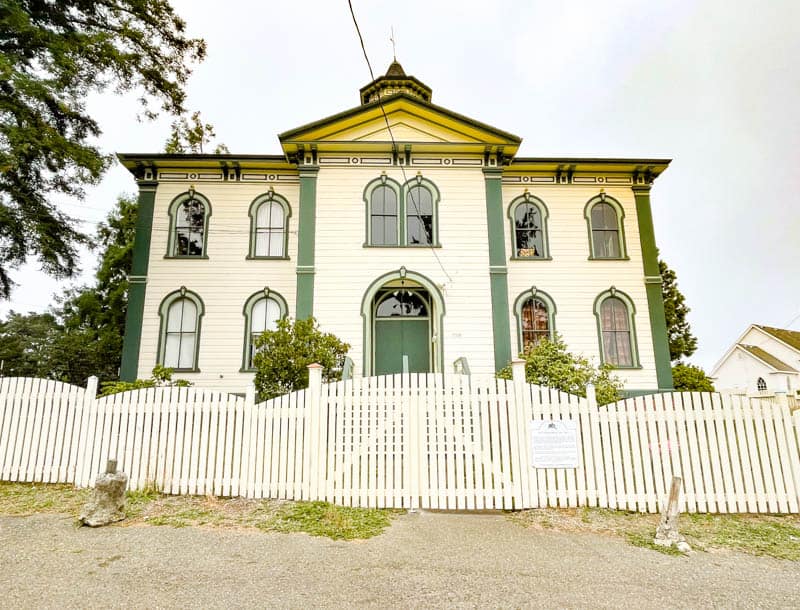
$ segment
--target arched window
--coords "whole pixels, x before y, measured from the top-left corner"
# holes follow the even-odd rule
[[[374,246],[395,246],[400,245],[400,187],[397,182],[389,178],[385,174],[369,183],[365,189],[364,198],[367,205],[367,244]]]
[[[268,289],[268,287],[250,296],[245,304],[243,312],[245,319],[245,327],[244,350],[242,371],[253,370],[253,358],[256,352],[256,340],[264,331],[277,329],[277,321],[286,316],[288,309],[285,301],[281,295]]]
[[[208,221],[211,214],[210,204],[205,197],[195,192],[193,186],[188,192],[180,195],[170,204],[170,233],[167,256],[174,257],[203,258],[207,256],[207,243]]]
[[[626,259],[626,252],[623,226],[624,212],[622,206],[615,200],[601,192],[601,195],[589,201],[585,210],[585,215],[589,228],[591,259]]]
[[[613,287],[608,291],[599,295],[595,302],[595,312],[598,322],[598,330],[600,337],[601,361],[619,368],[639,368],[635,336],[634,319],[635,310],[632,302],[628,296]]]
[[[166,367],[181,371],[196,371],[200,333],[200,322],[204,312],[204,305],[198,296],[182,287],[179,291],[170,294],[163,300],[159,311],[161,319],[161,334],[159,348],[159,363]]]
[[[400,184],[384,174],[368,184],[364,192],[364,200],[367,205],[367,237],[365,246],[438,246],[438,212],[439,191],[433,183],[419,175],[408,181],[401,189]]]
[[[762,392],[767,390],[767,385],[765,380],[761,377],[760,376],[757,380],[757,390]]]
[[[517,320],[518,340],[519,351],[522,352],[535,345],[544,338],[552,339],[555,331],[555,318],[556,308],[551,296],[535,287],[533,287],[517,297],[514,306],[514,312]]]
[[[256,198],[250,208],[251,227],[250,258],[287,258],[288,232],[288,222],[291,215],[291,209],[286,199],[278,195],[271,188],[267,193]]]
[[[542,201],[532,196],[526,191],[524,195],[512,201],[508,213],[511,223],[512,245],[512,258],[531,259],[549,259],[547,232],[547,222],[548,212],[546,207]]]
[[[414,184],[408,188],[405,199],[407,224],[407,245],[434,245],[434,224],[435,220],[434,207],[434,197],[429,187],[419,184]]]

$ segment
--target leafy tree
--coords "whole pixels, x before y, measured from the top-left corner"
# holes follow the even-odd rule
[[[199,112],[195,112],[187,119],[184,115],[172,123],[170,136],[166,142],[164,152],[172,154],[198,153],[203,154],[205,145],[209,144],[216,135],[213,125],[202,121]],[[225,144],[218,143],[213,151],[215,155],[230,152]]]
[[[2,376],[51,378],[53,346],[63,331],[54,315],[50,313],[30,313],[26,315],[10,311],[5,321],[0,321],[0,361],[2,361]]]
[[[687,318],[690,309],[685,303],[685,298],[678,288],[676,273],[670,269],[664,261],[659,259],[659,268],[662,279],[662,295],[664,303],[665,316],[671,361],[675,361],[684,356],[689,357],[697,350],[697,339],[692,333]]]
[[[88,240],[67,215],[59,211],[50,198],[59,194],[83,199],[85,186],[97,183],[112,160],[94,144],[102,129],[86,110],[87,96],[113,87],[118,92],[137,90],[146,117],[155,116],[154,105],[158,103],[168,112],[179,115],[184,109],[185,85],[191,72],[187,64],[204,59],[205,42],[186,35],[184,22],[166,0],[64,0],[4,0],[0,6],[0,188],[0,297],[8,298],[12,285],[9,270],[35,255],[45,271],[57,277],[73,275],[78,264],[78,245]]]
[[[339,340],[335,335],[321,332],[315,319],[295,320],[288,318],[278,321],[276,330],[266,331],[255,340],[256,352],[254,358],[254,365],[256,369],[255,386],[260,398],[265,400],[300,389],[308,387],[308,364],[317,363],[323,367],[322,376],[324,381],[333,381],[339,379],[346,354],[350,345]]]
[[[173,369],[161,365],[157,365],[153,368],[150,379],[138,379],[132,382],[120,381],[113,381],[101,383],[100,396],[105,396],[116,393],[154,387],[187,387],[193,384],[187,380],[183,379],[172,380]]]
[[[680,391],[690,391],[711,392],[715,391],[712,380],[706,374],[704,370],[700,367],[689,364],[678,362],[672,368],[673,381],[675,390]]]
[[[96,375],[103,381],[117,378],[120,365],[127,307],[128,283],[127,276],[131,269],[136,220],[138,208],[136,200],[130,196],[120,196],[114,208],[99,226],[93,244],[98,256],[99,261],[94,284],[67,291],[57,312],[63,324],[64,332],[54,346],[59,366],[56,373],[60,379],[80,384],[90,375]]]
[[[596,368],[587,358],[570,353],[561,337],[556,333],[553,340],[543,339],[534,345],[527,347],[520,357],[525,360],[525,374],[527,382],[558,389],[565,392],[586,397],[586,385],[592,383],[595,387],[598,404],[604,404],[616,401],[620,398],[621,382],[612,372],[614,368],[606,364]],[[512,368],[510,364],[497,373],[497,377],[504,379],[512,379]]]

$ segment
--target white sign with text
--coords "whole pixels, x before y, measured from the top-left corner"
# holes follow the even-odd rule
[[[529,424],[530,434],[532,467],[537,468],[578,468],[577,422],[573,420],[552,421],[545,420],[533,420]]]

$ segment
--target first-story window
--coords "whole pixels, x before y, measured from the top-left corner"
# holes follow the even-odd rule
[[[203,314],[202,302],[197,295],[182,288],[181,290],[171,294],[163,301],[160,310],[160,314],[162,318],[162,335],[160,343],[160,362],[163,366],[177,370],[196,370],[199,341],[200,321]]]
[[[612,287],[610,290],[600,295],[596,301],[595,312],[598,320],[601,343],[601,354],[603,362],[617,367],[626,368],[638,367],[633,319],[634,311],[633,304],[627,296]]]
[[[520,352],[524,352],[537,344],[544,339],[552,339],[555,331],[555,304],[548,294],[534,286],[517,297],[514,307],[514,313],[516,317]]]
[[[244,308],[245,324],[245,340],[243,364],[243,370],[252,370],[254,366],[254,357],[257,351],[257,340],[264,332],[276,329],[278,321],[287,315],[287,306],[282,296],[266,288],[251,296],[247,301]]]
[[[523,350],[527,348],[535,345],[544,338],[550,338],[549,318],[546,304],[542,301],[538,299],[533,298],[526,301],[522,308],[521,317]]]

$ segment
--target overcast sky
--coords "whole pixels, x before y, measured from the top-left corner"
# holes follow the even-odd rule
[[[398,58],[405,70],[433,88],[434,103],[523,137],[521,156],[664,157],[675,159],[653,188],[652,201],[657,242],[663,258],[677,272],[680,288],[692,310],[689,318],[700,345],[691,361],[709,369],[750,322],[800,329],[800,7],[798,0],[746,0],[596,1],[440,2],[409,0],[400,3],[352,0],[377,77],[392,61],[389,27],[394,26]],[[275,134],[358,105],[358,89],[370,80],[345,0],[291,2],[172,0],[192,34],[208,41],[208,59],[196,68],[188,86],[188,108],[201,111],[233,153],[280,153]],[[137,123],[135,100],[109,94],[94,97],[89,106],[104,131],[100,144],[106,151],[157,152],[163,148],[170,120]],[[132,177],[117,164],[83,203],[61,202],[88,230],[110,210],[118,193],[136,191]],[[39,273],[35,262],[13,273],[18,285],[9,301],[0,303],[0,312],[45,310],[63,285]],[[95,261],[88,255],[83,258],[86,279]]]

